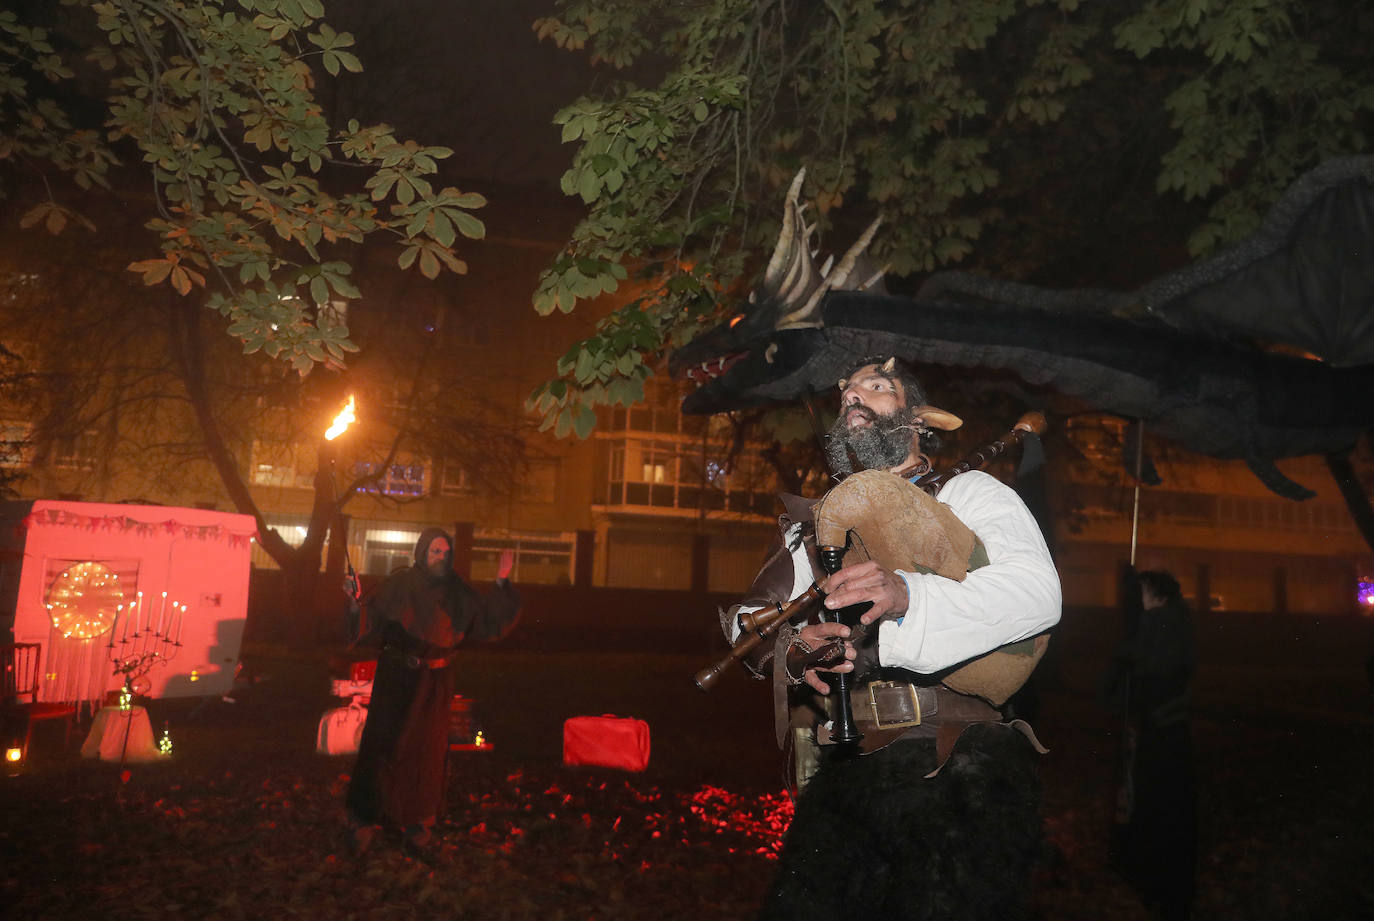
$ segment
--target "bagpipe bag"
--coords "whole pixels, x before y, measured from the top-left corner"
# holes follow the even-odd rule
[[[968,572],[988,563],[986,552],[976,535],[946,506],[903,477],[879,469],[856,472],[827,493],[814,507],[816,547],[850,547],[843,558],[846,566],[872,559],[887,569],[936,574],[962,582]],[[941,678],[944,685],[957,692],[974,695],[999,707],[1025,684],[1047,648],[1048,638],[1043,635],[1008,645],[962,664]]]

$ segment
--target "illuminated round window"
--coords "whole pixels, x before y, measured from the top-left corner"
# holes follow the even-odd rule
[[[101,563],[87,561],[73,565],[57,575],[49,586],[46,599],[48,612],[55,627],[65,638],[89,639],[102,635],[113,627],[123,596],[117,574]]]

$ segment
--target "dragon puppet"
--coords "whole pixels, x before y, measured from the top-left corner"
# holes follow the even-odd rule
[[[1299,178],[1278,201],[1254,234],[1209,258],[1169,273],[1133,291],[1051,290],[955,272],[934,273],[911,298],[874,291],[878,278],[864,268],[864,251],[877,227],[876,221],[841,259],[816,268],[800,198],[804,170],[795,177],[786,200],[782,232],[762,279],[742,313],[700,334],[670,356],[670,372],[701,384],[683,403],[684,412],[707,414],[787,402],[830,388],[852,361],[870,354],[894,354],[913,364],[1007,369],[1032,385],[1066,393],[1094,409],[1144,421],[1150,430],[1204,456],[1242,460],[1272,492],[1297,500],[1313,493],[1278,471],[1275,460],[1304,455],[1345,455],[1374,419],[1374,155],[1330,160]]]

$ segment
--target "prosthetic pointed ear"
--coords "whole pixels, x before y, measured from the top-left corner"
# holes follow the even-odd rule
[[[843,391],[846,387],[848,382],[848,378],[841,378],[838,382],[838,390]]]
[[[890,358],[882,364],[880,369],[883,374],[891,374],[895,369],[895,356]]]
[[[963,424],[962,419],[953,414],[929,405],[922,405],[913,409],[913,423],[945,431],[952,431],[958,429]]]

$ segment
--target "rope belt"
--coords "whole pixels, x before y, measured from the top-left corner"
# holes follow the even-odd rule
[[[436,658],[420,658],[416,656],[405,656],[405,662],[406,666],[413,669],[430,669],[432,670],[446,668],[450,663],[450,659],[446,657]]]
[[[393,657],[406,667],[410,669],[422,669],[435,670],[448,667],[451,663],[451,657],[423,658],[413,654],[408,654],[394,647],[384,647],[382,652]]]

